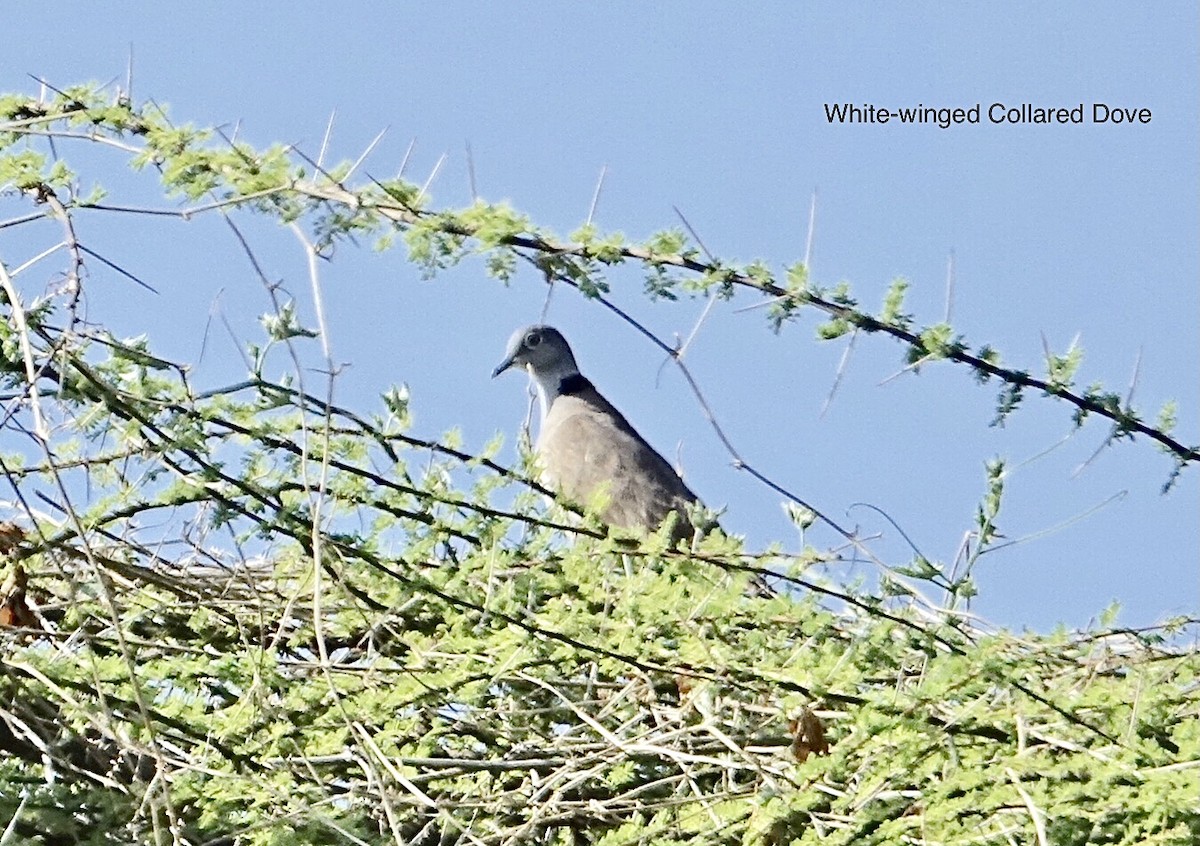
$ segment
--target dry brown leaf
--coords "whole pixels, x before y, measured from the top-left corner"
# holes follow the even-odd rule
[[[26,540],[26,535],[25,530],[15,523],[8,521],[0,521],[0,554],[7,555],[13,551],[22,543]]]
[[[14,564],[10,573],[0,588],[0,627],[43,629],[40,621],[29,606],[26,598],[27,576],[21,564]]]
[[[824,755],[829,753],[829,744],[825,737],[824,726],[820,719],[808,707],[803,707],[798,717],[788,723],[793,736],[790,748],[793,756],[797,761],[803,763],[812,754]]]

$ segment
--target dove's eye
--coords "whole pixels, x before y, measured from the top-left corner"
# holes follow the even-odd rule
[[[534,331],[528,334],[525,339],[525,346],[531,349],[539,345],[542,341],[542,337],[540,332]]]

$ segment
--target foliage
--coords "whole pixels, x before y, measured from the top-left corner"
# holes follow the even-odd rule
[[[800,558],[750,554],[719,533],[676,551],[661,536],[634,542],[537,506],[538,484],[480,454],[410,433],[408,390],[389,387],[373,411],[345,409],[263,373],[269,349],[319,348],[320,337],[285,300],[266,318],[244,382],[197,389],[185,364],[160,358],[147,338],[119,339],[79,321],[76,309],[87,252],[72,224],[106,202],[102,191],[79,197],[78,176],[44,139],[102,145],[160,176],[163,193],[199,203],[178,214],[249,213],[303,226],[315,256],[368,232],[386,248],[396,236],[430,275],[477,252],[502,281],[520,256],[594,297],[608,290],[599,270],[622,261],[642,263],[652,297],[753,287],[771,301],[770,325],[779,330],[807,307],[827,314],[821,337],[878,331],[904,342],[910,364],[953,361],[1002,382],[1001,414],[1013,413],[1027,388],[1112,422],[1122,436],[1151,438],[1183,468],[1198,456],[1169,435],[1170,409],[1155,428],[1099,386],[1071,393],[1081,351],[1048,356],[1046,381],[1004,367],[990,347],[974,355],[948,324],[914,328],[898,281],[877,318],[859,310],[846,285],[824,292],[795,264],[780,287],[765,264],[702,263],[681,232],[668,229],[639,244],[585,226],[564,244],[506,205],[430,211],[419,188],[402,180],[347,186],[353,167],[318,169],[281,146],[260,151],[169,120],[163,112],[80,86],[48,100],[0,97],[0,186],[32,222],[48,217],[61,225],[66,284],[43,296],[44,282],[1,255],[0,381],[5,438],[0,467],[22,512],[0,539],[10,584],[2,598],[10,614],[36,598],[36,615],[0,632],[0,822],[25,843],[594,843],[598,844],[1195,843],[1200,836],[1200,653],[1176,647],[1192,628],[1025,635],[986,630],[955,609],[971,592],[970,570],[919,559],[872,587],[834,586],[809,575],[809,565],[837,554],[810,549]],[[1005,465],[992,461],[977,517],[974,556],[995,539]],[[778,591],[768,598],[747,589],[752,577],[769,572]],[[804,736],[816,714],[831,746]]]

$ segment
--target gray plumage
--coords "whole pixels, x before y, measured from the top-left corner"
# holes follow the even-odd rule
[[[543,482],[575,502],[585,504],[602,488],[608,491],[608,505],[599,516],[611,526],[643,532],[656,531],[673,510],[679,515],[673,531],[674,540],[689,538],[694,534],[687,510],[698,499],[673,469],[579,371],[573,354],[563,335],[553,327],[537,324],[517,331],[510,339],[504,361],[493,372],[494,377],[517,365],[528,370],[537,385],[542,415],[536,452]]]

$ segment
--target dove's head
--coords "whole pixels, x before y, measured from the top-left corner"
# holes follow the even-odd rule
[[[493,370],[493,378],[514,367],[525,368],[540,383],[559,380],[578,373],[578,369],[570,347],[561,333],[553,327],[546,325],[533,325],[518,330],[510,337],[504,360]]]

